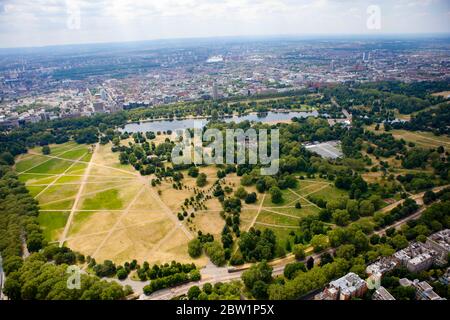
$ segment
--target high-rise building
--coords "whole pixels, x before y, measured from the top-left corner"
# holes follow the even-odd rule
[[[215,81],[213,85],[213,90],[212,94],[213,96],[213,100],[217,100],[219,99],[218,88],[217,84]]]

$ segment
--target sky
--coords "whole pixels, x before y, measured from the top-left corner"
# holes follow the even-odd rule
[[[450,0],[0,0],[0,47],[24,47],[86,43],[131,41],[180,38],[238,36],[309,35],[376,34],[433,33],[450,33]]]

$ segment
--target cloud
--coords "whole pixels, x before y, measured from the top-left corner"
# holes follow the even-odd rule
[[[111,41],[180,37],[239,35],[257,35],[315,33],[366,33],[366,7],[376,1],[382,9],[385,28],[382,32],[418,32],[449,31],[448,17],[445,13],[449,11],[449,1],[444,0],[262,0],[80,0],[0,0],[0,43],[5,46],[84,42]],[[73,30],[67,27],[70,16],[78,10],[80,14],[80,28]],[[399,16],[404,16],[404,21],[397,21]]]

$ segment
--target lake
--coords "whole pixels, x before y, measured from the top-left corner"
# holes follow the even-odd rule
[[[205,117],[204,119],[200,119],[168,120],[162,120],[148,121],[137,123],[131,123],[126,125],[122,131],[126,131],[130,133],[143,132],[151,131],[156,132],[161,131],[161,132],[170,130],[175,131],[181,129],[194,128],[194,123],[198,123],[202,127],[208,123],[208,121]],[[270,112],[263,114],[258,114],[254,113],[243,116],[235,116],[222,119],[226,122],[232,122],[239,123],[247,120],[251,122],[252,121],[266,123],[275,123],[288,121],[295,117],[299,118],[314,117],[318,117],[319,113],[315,111],[310,112],[294,112],[284,113]]]

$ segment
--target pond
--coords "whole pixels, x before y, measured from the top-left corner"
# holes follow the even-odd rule
[[[171,120],[162,120],[148,121],[137,123],[126,124],[123,130],[130,133],[154,131],[155,132],[161,131],[161,132],[170,130],[175,131],[181,129],[193,128],[195,123],[200,124],[203,128],[208,122],[207,118],[195,119]],[[247,120],[252,121],[266,123],[275,123],[288,121],[295,117],[300,118],[313,117],[317,117],[320,115],[316,110],[311,112],[285,112],[287,113],[270,112],[262,114],[258,114],[254,113],[242,116],[235,116],[222,119],[226,122],[232,122],[239,123]]]

